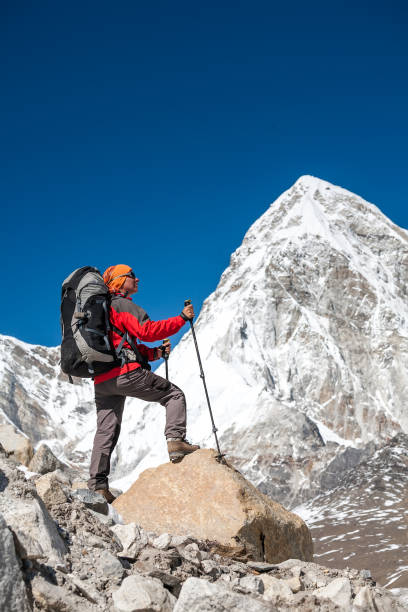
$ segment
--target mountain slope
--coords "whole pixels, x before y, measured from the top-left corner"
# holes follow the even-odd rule
[[[408,587],[408,526],[407,522],[408,510],[408,435],[399,434],[367,460],[348,473],[338,487],[313,499],[294,510],[306,521],[312,533],[315,551],[315,561],[332,567],[364,569],[369,567],[375,580],[384,586],[395,588]]]
[[[245,474],[284,503],[291,504],[319,492],[327,464],[348,446],[364,449],[372,442],[383,440],[408,427],[405,405],[405,374],[408,363],[407,294],[408,272],[408,233],[393,224],[373,205],[345,190],[313,177],[302,177],[265,212],[248,231],[241,246],[235,252],[214,293],[205,301],[196,325],[196,331],[223,451],[228,451]],[[189,434],[205,445],[214,444],[191,335],[186,334],[170,358],[171,378],[185,390],[189,404]],[[127,412],[124,428],[134,432],[135,439],[151,438],[151,431],[162,431],[164,419],[161,408],[135,402]],[[150,452],[140,462],[131,478],[158,458]],[[129,435],[118,450],[124,456],[131,457]],[[149,423],[138,418],[142,410],[149,415]]]
[[[389,437],[408,428],[408,417],[404,408],[406,391],[405,374],[408,364],[408,233],[394,225],[374,206],[348,191],[307,175],[302,177],[273,203],[248,231],[241,246],[235,251],[214,293],[206,299],[195,327],[222,449],[254,484],[291,507],[336,485],[344,474],[366,459]],[[94,414],[91,385],[86,380],[71,387],[57,371],[57,349],[34,348],[3,337],[2,365],[1,406],[4,413],[34,439],[47,438],[56,450],[74,460],[87,460],[93,440]],[[112,476],[120,486],[127,487],[142,470],[167,460],[164,436],[164,408],[128,398]],[[188,403],[188,435],[203,446],[215,446],[191,335],[188,331],[172,354],[169,364],[172,380],[186,392]]]

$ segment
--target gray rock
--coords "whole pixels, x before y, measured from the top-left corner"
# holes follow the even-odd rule
[[[64,587],[50,583],[40,576],[35,576],[31,583],[31,586],[33,598],[38,607],[35,608],[49,612],[88,612],[95,608],[90,606],[89,602],[71,593]]]
[[[176,547],[178,547],[186,545],[191,543],[195,540],[194,539],[193,537],[180,535],[174,535],[176,536],[172,536],[171,545],[171,546]]]
[[[242,592],[258,594],[264,594],[264,584],[261,578],[254,575],[249,575],[239,579],[239,588]]]
[[[170,545],[172,540],[172,536],[168,533],[164,533],[154,540],[152,544],[155,548],[163,550],[167,550]]]
[[[246,576],[249,573],[252,575],[252,572],[249,572],[246,564],[244,563],[236,562],[228,566],[230,570],[242,576]]]
[[[14,528],[13,531],[15,545],[18,556],[22,559],[33,560],[38,559],[42,559],[46,558],[44,551],[39,541],[33,538],[20,529]]]
[[[64,469],[57,468],[57,469],[50,473],[53,475],[53,476],[60,484],[65,485],[71,487],[72,482],[72,478],[70,476],[69,472],[64,465]]]
[[[172,612],[176,601],[175,597],[166,590],[159,579],[137,575],[133,575],[124,579],[120,588],[112,594],[114,605],[114,609],[118,612]]]
[[[302,577],[302,583],[306,589],[316,589],[325,587],[330,582],[331,578],[329,575],[323,576],[317,571],[312,568],[309,570],[304,570]]]
[[[8,528],[6,522],[0,513],[0,609],[9,612],[30,612],[30,607],[23,579],[15,549],[12,534]]]
[[[291,602],[293,596],[292,592],[290,588],[287,584],[285,580],[281,580],[273,577],[274,576],[268,576],[267,584],[265,584],[265,591],[263,595],[263,599],[270,602],[283,601]],[[262,581],[264,580],[262,577]]]
[[[60,469],[62,470],[67,467],[54,455],[49,447],[45,444],[41,444],[34,455],[30,462],[28,466],[30,471],[39,473],[40,474],[44,474]]]
[[[363,569],[359,571],[360,575],[363,579],[371,579],[372,577],[371,571],[366,569]]]
[[[38,494],[44,502],[47,508],[57,504],[67,503],[67,496],[64,491],[54,472],[49,472],[39,477],[35,482],[36,489]]]
[[[220,576],[221,572],[221,571],[218,566],[213,560],[209,559],[207,560],[202,561],[201,566],[205,574],[206,574],[212,577],[212,578],[216,578]]]
[[[352,606],[351,599],[352,592],[351,587],[350,580],[344,577],[340,577],[333,580],[326,586],[318,589],[314,591],[315,596],[321,599],[329,599],[345,612],[349,612]]]
[[[106,543],[104,539],[100,537],[93,534],[89,534],[91,535],[87,535],[86,541],[87,547],[92,548],[98,548],[105,549],[106,547]]]
[[[246,595],[241,594],[233,591],[225,585],[219,582],[211,583],[205,580],[192,577],[186,580],[181,590],[180,595],[173,612],[262,612],[271,611],[270,605]]]
[[[395,589],[390,589],[390,593],[392,593],[392,594],[401,606],[404,607],[408,610],[408,588],[393,588]]]
[[[294,577],[285,580],[285,582],[291,590],[294,594],[295,593],[299,592],[302,588],[302,584],[298,576],[292,576]]]
[[[405,604],[394,597],[387,589],[382,588],[374,588],[372,592],[374,599],[376,612],[406,612],[407,608]]]
[[[276,564],[273,564],[261,562],[249,561],[247,564],[247,566],[261,573],[264,572],[268,572],[276,568]]]
[[[374,602],[374,598],[371,589],[367,586],[363,586],[358,592],[353,602],[352,612],[378,612]]]
[[[130,559],[136,559],[140,552],[148,543],[148,538],[145,532],[134,523],[131,523],[126,525],[113,525],[110,529],[118,539],[123,547],[122,551],[118,553],[118,556]]]
[[[28,484],[24,483],[21,490],[26,496],[16,497],[9,491],[10,487],[5,490],[0,497],[0,509],[8,526],[16,534],[20,547],[28,552],[42,549],[49,565],[64,564],[67,551],[64,542],[58,532],[55,524],[42,501],[37,495],[33,486]],[[36,542],[35,548],[32,541]]]
[[[322,490],[329,490],[334,488],[338,485],[345,473],[352,469],[367,458],[367,452],[364,452],[365,449],[358,449],[351,447],[347,447],[344,451],[335,456],[332,460],[322,472],[320,479]]]
[[[101,551],[103,552],[97,554],[95,565],[99,574],[108,579],[108,580],[121,579],[124,573],[124,569],[120,561],[110,552],[106,550]]]
[[[94,511],[104,515],[108,515],[108,504],[104,498],[104,497],[94,492],[89,489],[79,489],[72,492],[72,497],[78,500],[82,503],[88,508],[94,510]]]
[[[29,439],[21,433],[17,431],[15,427],[10,424],[0,424],[0,441],[4,450],[6,451],[9,457],[13,457],[18,462],[28,466],[33,456],[34,452],[33,448]]]
[[[72,574],[68,574],[67,578],[85,598],[92,603],[101,604],[101,598],[99,594],[92,586],[88,584],[83,580]]]
[[[221,583],[221,584],[225,583],[229,585],[230,589],[231,588],[239,587],[239,578],[230,574],[231,573],[223,573],[218,579],[216,582],[217,584]]]
[[[189,561],[195,565],[200,565],[202,560],[201,551],[196,543],[191,543],[184,547],[180,552],[183,558]]]
[[[153,569],[148,575],[155,578],[159,579],[163,585],[167,587],[175,594],[174,591],[177,590],[179,591],[181,588],[180,584],[181,582],[181,578],[177,576],[168,573],[157,569]]]

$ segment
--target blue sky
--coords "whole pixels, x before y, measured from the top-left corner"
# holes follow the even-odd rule
[[[131,264],[141,279],[138,301],[155,320],[180,312],[184,298],[191,297],[198,308],[212,290],[251,223],[302,174],[311,174],[349,189],[377,204],[395,223],[408,228],[406,201],[407,148],[407,4],[402,2],[242,2],[102,2],[4,2],[0,3],[1,93],[0,100],[0,182],[2,202],[1,244],[3,267],[0,332],[37,344],[56,345],[60,342],[59,303],[61,282],[74,268],[93,264],[102,270],[115,263]]]

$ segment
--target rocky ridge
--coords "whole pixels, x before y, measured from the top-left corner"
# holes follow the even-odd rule
[[[59,470],[26,478],[15,462],[0,447],[0,521],[2,562],[0,566],[0,604],[10,612],[48,611],[79,612],[87,610],[121,612],[189,612],[210,609],[216,612],[245,610],[249,612],[276,610],[288,612],[294,609],[306,612],[320,610],[328,612],[343,611],[401,611],[405,609],[405,592],[400,592],[397,597],[388,591],[375,585],[368,572],[330,569],[313,563],[292,559],[276,564],[259,562],[231,557],[213,542],[197,540],[187,534],[183,536],[146,532],[135,524],[123,525],[116,522],[119,518],[98,495],[89,493],[86,499],[81,498],[81,491],[73,492],[70,485],[73,475]],[[12,517],[24,508],[25,520],[17,524]]]

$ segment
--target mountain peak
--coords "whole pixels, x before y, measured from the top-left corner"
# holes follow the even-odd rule
[[[302,186],[306,188],[333,187],[331,183],[317,177],[310,175],[301,175],[296,181],[292,187],[298,186]]]

